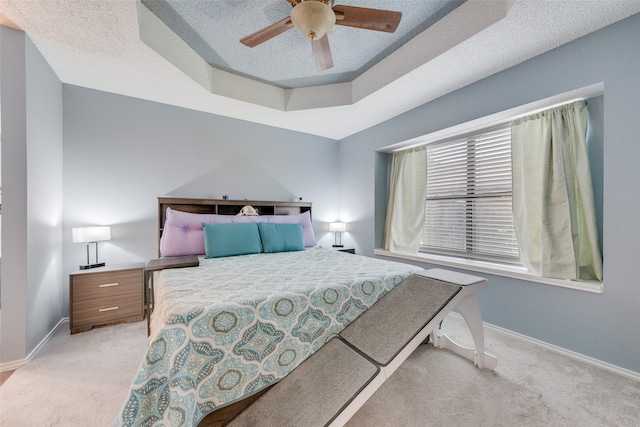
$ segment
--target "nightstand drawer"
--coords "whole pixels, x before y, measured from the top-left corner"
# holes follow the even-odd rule
[[[144,316],[144,263],[107,266],[84,270],[77,270],[69,275],[69,299],[70,321],[69,325],[71,334],[88,331],[94,326],[114,322],[133,322],[143,320]]]
[[[135,269],[129,270],[79,275],[73,276],[73,292],[72,297],[74,302],[77,302],[114,295],[141,295],[142,269]]]
[[[72,315],[73,319],[74,327],[78,327],[91,324],[98,324],[115,320],[141,315],[143,302],[141,293],[138,285],[138,292],[131,295],[120,295],[74,302]]]

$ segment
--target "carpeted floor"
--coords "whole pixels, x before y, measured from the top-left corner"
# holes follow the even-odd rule
[[[13,373],[0,388],[0,426],[24,427],[59,426],[72,427],[111,426],[127,395],[128,390],[146,351],[146,322],[133,323],[100,328],[81,334],[69,335],[68,323],[63,324],[49,340],[33,360]]]
[[[487,351],[499,358],[496,371],[479,370],[466,360],[444,350],[436,349],[429,345],[420,347],[385,383],[382,387],[349,422],[348,427],[383,426],[580,426],[604,426],[628,427],[640,425],[640,382],[617,375],[534,344],[489,328],[485,328]],[[461,317],[449,315],[442,328],[448,335],[464,345],[471,346],[470,335]]]
[[[468,361],[445,350],[436,349],[429,345],[421,346],[348,423],[348,427],[400,426],[637,426],[640,419],[640,383],[588,365],[518,338],[486,328],[487,351],[498,357],[498,368],[494,371],[478,370]],[[145,322],[110,326],[70,336],[66,324],[60,328],[31,362],[18,370],[0,388],[0,425],[16,427],[29,426],[111,426],[127,395],[128,388],[145,353],[146,337]],[[456,316],[450,316],[444,322],[443,331],[463,342],[470,343],[470,337],[462,319]]]

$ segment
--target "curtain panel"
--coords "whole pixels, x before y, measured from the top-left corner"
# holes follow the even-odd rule
[[[513,210],[516,233],[522,262],[532,273],[545,277],[573,280],[602,280],[602,259],[599,249],[590,168],[586,148],[587,110],[585,101],[578,101],[513,121],[511,129],[512,150]]]
[[[390,177],[390,187],[387,211],[385,223],[385,231],[383,248],[391,252],[410,253],[417,253],[419,248],[424,224],[424,218],[426,191],[426,173],[427,169],[426,152],[426,145],[393,153]]]

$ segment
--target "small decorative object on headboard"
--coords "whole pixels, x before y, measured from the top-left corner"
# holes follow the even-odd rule
[[[257,209],[250,205],[245,205],[240,211],[237,215],[240,216],[258,216],[259,214],[257,210]]]

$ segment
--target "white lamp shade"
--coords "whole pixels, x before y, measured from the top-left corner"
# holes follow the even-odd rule
[[[109,226],[97,226],[95,227],[81,227],[72,229],[73,239],[73,243],[84,243],[111,240],[111,234]]]
[[[329,231],[336,232],[345,232],[346,230],[346,223],[340,222],[334,222],[329,224]]]

